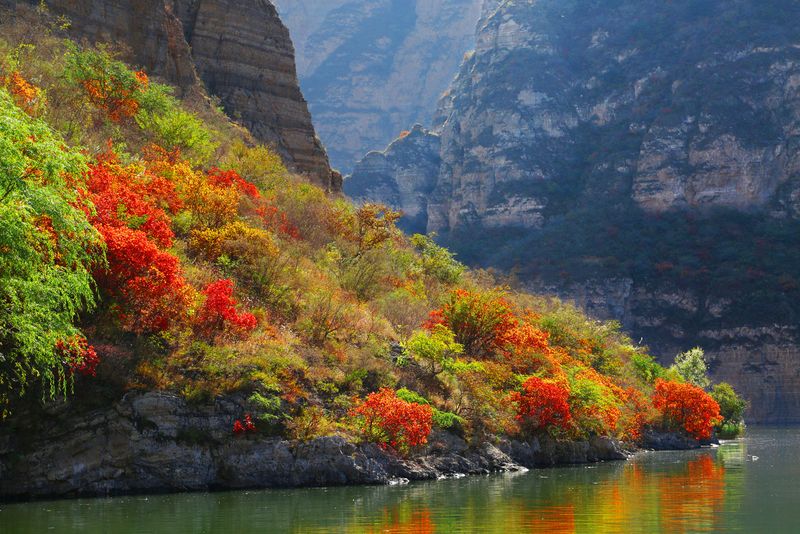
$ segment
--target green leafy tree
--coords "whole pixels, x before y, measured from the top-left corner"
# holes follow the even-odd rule
[[[734,437],[742,433],[744,412],[747,407],[747,401],[741,398],[730,384],[723,382],[714,386],[712,390],[711,396],[720,405],[720,414],[723,418],[722,422],[718,427],[718,433],[723,437]]]
[[[631,357],[631,363],[637,374],[643,381],[650,384],[654,383],[656,379],[665,377],[666,371],[663,367],[656,362],[651,355],[635,352]]]
[[[675,363],[671,368],[675,370],[685,381],[704,389],[708,388],[710,384],[707,374],[707,366],[705,360],[703,348],[696,347],[676,356]]]
[[[463,346],[455,341],[455,335],[450,329],[443,325],[436,325],[431,332],[421,330],[414,333],[406,344],[406,353],[410,355],[419,366],[432,376],[436,376],[444,372],[453,370],[457,362],[457,357],[463,353]]]
[[[68,149],[60,138],[44,123],[27,115],[15,105],[6,89],[0,89],[0,412],[7,412],[9,399],[22,395],[35,382],[41,383],[46,397],[66,392],[69,377],[56,344],[80,335],[73,323],[78,313],[94,305],[94,289],[90,269],[101,258],[99,237],[87,219],[78,194],[85,165],[84,157],[77,151]]]
[[[173,96],[171,88],[151,81],[139,99],[140,105],[135,119],[140,128],[155,135],[158,144],[170,150],[176,148],[180,149],[193,163],[204,164],[208,162],[218,145],[212,140],[212,133],[197,116],[182,109],[178,100]]]
[[[420,234],[416,234],[411,237],[411,242],[420,253],[420,261],[422,269],[425,274],[433,277],[443,283],[451,285],[459,282],[466,268],[462,264],[455,260],[454,256],[448,249],[438,246],[431,237]]]

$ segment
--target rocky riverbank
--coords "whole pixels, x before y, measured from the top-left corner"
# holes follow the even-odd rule
[[[212,406],[194,406],[177,396],[165,393],[130,393],[111,408],[74,415],[66,405],[52,412],[48,420],[40,420],[31,431],[21,432],[12,424],[0,429],[0,499],[10,500],[50,497],[96,496],[133,493],[368,484],[386,484],[463,475],[522,470],[535,467],[626,459],[631,453],[614,440],[599,438],[577,442],[561,442],[550,439],[532,439],[526,442],[505,440],[471,447],[462,439],[449,433],[435,433],[423,454],[403,460],[373,444],[355,445],[336,435],[301,443],[274,437],[232,437],[232,420],[241,416],[244,400],[233,397],[218,398]],[[688,448],[696,443],[652,435],[648,437],[648,448]]]

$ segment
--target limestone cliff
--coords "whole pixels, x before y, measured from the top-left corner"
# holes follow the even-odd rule
[[[308,176],[318,184],[332,191],[341,190],[341,177],[331,170],[325,150],[316,136],[306,102],[300,90],[294,63],[294,50],[288,31],[281,21],[273,5],[267,0],[242,1],[230,0],[48,0],[47,7],[55,13],[68,17],[73,36],[124,46],[129,52],[129,60],[176,85],[185,92],[200,88],[219,98],[227,113],[244,124],[258,140],[272,144],[281,154],[289,167]],[[1,0],[0,5],[20,10],[39,1]]]
[[[410,212],[427,212],[426,229],[437,232],[469,263],[512,269],[526,285],[575,299],[600,316],[620,319],[634,336],[655,348],[667,362],[676,352],[698,344],[708,347],[716,376],[742,388],[752,401],[751,419],[778,422],[800,420],[800,359],[797,354],[800,286],[800,221],[800,28],[793,22],[800,17],[800,4],[788,0],[680,1],[508,0],[487,9],[477,28],[475,52],[469,54],[441,102],[431,128],[439,143],[439,172],[431,174],[429,158],[416,169],[405,163],[394,174],[384,165],[377,187],[372,153],[353,172],[351,195],[364,199],[385,200]],[[408,189],[405,176],[414,176],[413,189],[424,174],[426,197],[416,206],[407,205],[410,198],[383,193]],[[412,138],[395,141],[385,157],[414,150]]]
[[[298,70],[304,92],[310,103],[316,126],[335,166],[346,172],[371,148],[383,147],[401,131],[418,122],[429,123],[437,101],[455,74],[464,53],[473,46],[475,24],[479,18],[482,0],[277,0],[278,9],[291,32],[297,49]]]
[[[475,53],[466,61],[440,109],[439,121],[443,143],[443,166],[437,191],[440,203],[430,210],[432,229],[445,230],[476,218],[492,221],[498,211],[504,214],[501,225],[540,226],[554,199],[546,184],[573,182],[579,192],[569,203],[590,202],[596,192],[627,195],[647,211],[708,205],[744,207],[763,206],[773,199],[779,187],[800,174],[800,164],[795,145],[800,124],[800,32],[776,19],[776,13],[798,14],[798,5],[792,2],[643,2],[506,2],[479,28]]]

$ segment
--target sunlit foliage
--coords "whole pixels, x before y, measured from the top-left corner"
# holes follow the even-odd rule
[[[426,443],[431,430],[433,413],[431,407],[427,405],[405,401],[399,398],[395,392],[389,389],[383,389],[367,396],[364,401],[354,408],[353,413],[361,419],[361,426],[366,439],[405,452],[412,448]]]
[[[683,429],[688,434],[698,440],[707,439],[711,437],[714,426],[722,422],[719,404],[708,394],[695,385],[663,380],[656,380],[653,404],[663,415],[663,423],[670,429]]]

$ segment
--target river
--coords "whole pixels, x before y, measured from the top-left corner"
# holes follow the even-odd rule
[[[725,442],[717,448],[686,452],[644,452],[629,461],[583,466],[532,470],[526,473],[483,476],[395,486],[253,491],[71,500],[0,504],[0,532],[17,534],[50,532],[113,533],[195,533],[298,532],[307,533],[356,532],[426,533],[433,532],[545,532],[549,533],[658,532],[800,532],[800,428],[751,427],[745,439]]]

